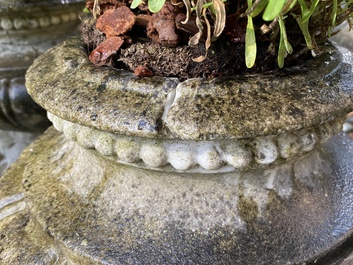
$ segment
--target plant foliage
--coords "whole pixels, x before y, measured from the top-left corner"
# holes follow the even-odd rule
[[[195,26],[196,31],[191,34],[188,44],[193,47],[203,41],[206,53],[194,59],[197,63],[203,61],[206,57],[212,42],[225,35],[224,31],[231,29],[231,34],[236,35],[233,39],[244,43],[245,49],[245,61],[248,68],[253,67],[256,61],[258,44],[262,41],[270,41],[277,53],[278,67],[284,67],[287,55],[298,52],[298,47],[305,45],[307,50],[311,50],[313,55],[319,54],[318,43],[336,34],[336,27],[345,21],[351,29],[353,14],[353,0],[131,0],[114,0],[120,1],[124,4],[131,3],[129,8],[134,9],[142,5],[147,6],[151,13],[156,13],[160,11],[167,1],[176,6],[185,13],[185,20],[180,23],[186,25],[191,21]],[[94,17],[101,15],[100,4],[110,0],[90,0],[94,3],[91,11]],[[293,34],[293,23],[297,29]],[[301,44],[296,43],[300,37]],[[290,26],[290,30],[286,29]]]
[[[196,24],[199,30],[189,41],[189,45],[194,45],[198,44],[206,27],[207,36],[205,42],[206,50],[208,50],[212,41],[215,41],[221,34],[227,22],[226,18],[228,13],[234,13],[240,17],[247,17],[245,40],[245,56],[247,68],[251,68],[255,64],[256,56],[256,47],[257,35],[271,34],[270,38],[278,40],[278,66],[283,68],[286,55],[292,53],[293,49],[288,38],[286,26],[286,21],[289,17],[295,20],[298,24],[306,43],[308,49],[312,50],[314,54],[318,53],[316,41],[326,39],[335,33],[335,27],[346,20],[351,28],[351,22],[353,10],[353,0],[346,1],[338,0],[238,0],[236,6],[237,10],[231,10],[235,5],[231,3],[232,0],[225,2],[221,0],[183,0],[186,10],[187,17],[185,23],[189,20],[190,16],[194,13],[196,17]],[[148,0],[150,7],[150,2],[154,3],[152,6],[157,6],[161,9],[161,3],[166,0]],[[195,61],[203,61],[207,55],[195,58]],[[153,2],[159,2],[158,6]],[[153,8],[152,12],[157,11]],[[134,0],[134,2],[143,0]]]

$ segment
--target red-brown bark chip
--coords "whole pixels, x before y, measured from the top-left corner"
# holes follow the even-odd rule
[[[108,39],[107,39],[103,42],[95,49],[93,50],[89,56],[89,60],[94,64],[98,66],[109,65],[111,64],[111,58],[120,48],[124,42],[124,39],[121,37],[112,37]]]
[[[148,68],[141,65],[139,65],[134,69],[134,73],[136,76],[143,77],[149,77],[154,75],[152,71],[148,69]]]
[[[135,23],[135,15],[129,8],[125,6],[121,6],[120,8],[107,10],[104,14],[97,19],[96,27],[100,30],[106,34],[107,38],[114,36],[120,36],[126,33],[131,30],[131,29]]]
[[[148,24],[147,29],[147,36],[156,42],[168,47],[176,47],[179,42],[179,37],[176,31],[175,18],[177,14],[177,8],[170,3],[166,2],[162,9],[158,13],[154,13],[151,20]]]

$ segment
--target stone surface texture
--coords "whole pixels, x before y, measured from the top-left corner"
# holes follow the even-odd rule
[[[193,79],[181,83],[175,79],[133,77],[130,73],[108,68],[95,68],[88,61],[83,48],[77,48],[78,40],[72,40],[53,49],[37,60],[28,72],[27,79],[29,89],[34,98],[59,119],[58,128],[62,125],[63,134],[51,128],[25,151],[20,159],[0,180],[0,263],[22,264],[287,264],[328,264],[344,260],[353,246],[353,140],[341,133],[311,150],[310,141],[326,141],[337,126],[325,127],[352,109],[352,66],[348,63],[340,63],[334,51],[322,58],[324,67],[317,64],[261,77],[223,78],[212,80]],[[249,140],[259,155],[253,157],[259,163],[268,163],[269,167],[227,172],[202,174],[158,171],[124,165],[106,158],[113,152],[131,162],[141,159],[153,168],[167,162],[169,158],[157,141],[173,141],[175,156],[188,157],[188,151],[180,147],[184,140],[199,142],[231,140]],[[305,155],[278,165],[272,164],[276,155],[286,159],[299,150],[303,142],[308,151]],[[205,153],[209,154],[205,160],[211,169],[219,166],[220,159],[215,158],[218,153],[206,142]],[[298,130],[313,129],[317,137],[303,137],[300,141],[291,136]],[[120,137],[147,137],[146,142],[131,141],[119,142]],[[231,152],[239,148],[235,141],[224,149]],[[249,158],[248,152],[242,152],[244,161],[232,161],[241,164]],[[177,166],[187,168],[189,163],[180,159]],[[272,150],[271,156],[261,156],[262,150]],[[107,137],[99,131],[104,131],[116,137]],[[80,126],[80,133],[75,129],[76,123]],[[290,77],[285,82],[284,73]],[[269,141],[276,136],[277,141]]]
[[[353,162],[353,141],[345,136],[337,136],[303,159],[270,169],[245,172],[203,175],[157,172],[112,163],[90,150],[84,149],[51,128],[24,152],[21,158],[0,180],[0,263],[10,264],[227,264],[301,264],[306,261],[310,264],[331,264],[321,258],[344,242],[352,235],[353,218],[352,176]],[[345,255],[330,252],[329,259],[344,259]]]
[[[67,138],[78,142],[83,148],[94,149],[101,155],[123,164],[144,168],[148,168],[156,170],[201,173],[216,173],[236,171],[245,171],[250,169],[272,167],[298,158],[307,154],[342,130],[342,125],[346,115],[335,120],[318,126],[272,136],[263,136],[246,139],[204,140],[200,141],[165,139],[151,139],[139,137],[119,135],[94,129],[64,120],[48,112],[49,118],[57,130],[63,132]]]
[[[69,121],[93,128],[114,133],[152,138],[193,140],[236,139],[271,135],[310,127],[334,120],[338,116],[347,114],[353,104],[353,99],[351,94],[353,74],[349,65],[340,61],[337,52],[327,47],[330,51],[310,64],[293,69],[259,76],[231,77],[218,78],[210,80],[198,79],[191,79],[181,82],[174,78],[148,77],[136,77],[130,72],[108,68],[98,68],[89,62],[86,52],[80,40],[73,39],[51,50],[36,60],[27,73],[27,84],[29,92],[35,101],[55,115]],[[52,65],[51,69],[46,65]]]

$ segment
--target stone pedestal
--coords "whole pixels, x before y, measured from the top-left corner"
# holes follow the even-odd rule
[[[47,264],[51,263],[62,264],[303,264],[329,264],[334,261],[343,260],[352,248],[353,206],[352,185],[353,165],[353,141],[344,135],[336,136],[309,155],[298,161],[266,170],[257,170],[244,173],[210,174],[205,176],[191,174],[157,172],[116,164],[92,151],[85,149],[51,129],[24,152],[21,158],[1,180],[0,199],[0,261],[4,264]]]

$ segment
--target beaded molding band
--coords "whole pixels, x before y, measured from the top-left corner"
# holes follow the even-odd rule
[[[77,21],[78,17],[77,12],[71,12],[67,13],[57,14],[52,14],[48,16],[26,18],[20,17],[22,18],[8,18],[4,17],[0,18],[0,30],[14,30],[33,29],[44,28],[63,23],[68,23],[72,21]]]
[[[166,171],[216,173],[238,171],[244,171],[249,169],[262,168],[280,164],[300,157],[308,153],[321,143],[325,142],[340,131],[344,121],[344,117],[321,125],[275,136],[264,136],[251,139],[204,141],[195,141],[148,139],[139,137],[119,135],[94,129],[70,122],[48,113],[48,118],[52,121],[55,128],[64,133],[67,138],[77,141],[80,146],[87,149],[94,149],[100,154],[123,164],[133,165],[138,167]]]

